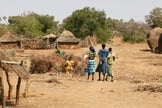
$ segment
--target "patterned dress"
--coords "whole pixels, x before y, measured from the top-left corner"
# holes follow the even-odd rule
[[[95,59],[95,53],[91,52],[89,54],[88,60],[89,58],[87,66],[84,70],[84,72],[91,74],[94,74],[95,72],[95,62],[94,57]]]

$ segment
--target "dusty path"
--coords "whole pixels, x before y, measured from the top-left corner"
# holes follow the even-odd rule
[[[162,108],[162,93],[158,92],[151,92],[147,91],[143,92],[136,91],[138,85],[145,83],[162,83],[162,62],[161,64],[162,55],[152,54],[148,51],[148,48],[146,44],[109,44],[113,49],[117,56],[117,59],[115,65],[115,81],[113,82],[108,81],[108,82],[97,81],[97,72],[95,75],[95,81],[87,80],[85,76],[80,77],[76,77],[72,79],[68,79],[65,75],[56,75],[52,73],[49,73],[37,75],[32,75],[33,82],[31,84],[29,92],[29,96],[26,98],[21,97],[19,108]],[[83,55],[80,52],[84,53],[87,49],[82,49],[82,51],[65,51],[69,53],[74,53],[79,56]],[[99,45],[95,47],[97,51],[101,47]],[[53,53],[50,50],[49,53]],[[7,108],[11,108],[11,106]]]

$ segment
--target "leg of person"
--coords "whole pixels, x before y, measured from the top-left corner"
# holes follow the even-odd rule
[[[102,66],[103,78],[103,82],[106,78],[105,77],[107,76],[108,70],[108,66],[106,62],[104,62]]]
[[[87,79],[89,80],[90,73],[88,71],[88,78]]]
[[[107,65],[106,75],[106,79],[104,80],[108,81],[109,71],[109,65]]]
[[[105,79],[105,73],[103,73],[103,77],[102,81],[106,80]]]
[[[113,76],[111,76],[111,82],[115,81],[113,80]]]
[[[92,73],[92,80],[94,80],[94,73]]]
[[[105,80],[108,81],[108,74],[106,74],[106,76]]]
[[[114,80],[114,74],[113,70],[113,66],[112,64],[109,70],[110,70],[109,73],[110,77],[111,75],[111,82],[115,81]]]
[[[69,75],[70,78],[72,78],[72,70],[70,70]]]
[[[101,72],[98,72],[99,76],[98,81],[102,80],[101,79]]]
[[[68,77],[69,75],[69,69],[66,69],[66,73]]]

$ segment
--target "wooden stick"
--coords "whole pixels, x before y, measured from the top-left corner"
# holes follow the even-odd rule
[[[24,97],[26,98],[28,94],[29,88],[32,81],[31,80],[27,80],[24,92]]]
[[[2,108],[5,108],[6,104],[5,106],[5,100],[4,91],[4,87],[3,78],[2,69],[0,72],[1,72],[0,81],[0,88],[1,94],[2,104]]]
[[[1,60],[1,63],[11,64],[20,65],[21,63],[22,62],[12,61]]]
[[[8,74],[9,73],[5,71],[6,75],[7,82],[9,87],[8,94],[8,99],[10,100],[12,96],[12,92],[13,86],[11,84],[10,79]]]
[[[20,104],[19,103],[20,90],[21,80],[21,78],[19,76],[18,79],[16,91],[16,105]]]

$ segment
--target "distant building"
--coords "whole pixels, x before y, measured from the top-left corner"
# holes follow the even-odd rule
[[[10,32],[7,32],[7,33],[1,36],[0,39],[0,48],[10,48],[8,49],[13,48],[21,48],[21,39],[17,37],[17,36]]]
[[[65,48],[72,49],[79,48],[79,45],[80,39],[76,38],[70,31],[66,30],[64,30],[57,39],[56,41],[57,43],[57,47],[60,48]]]

